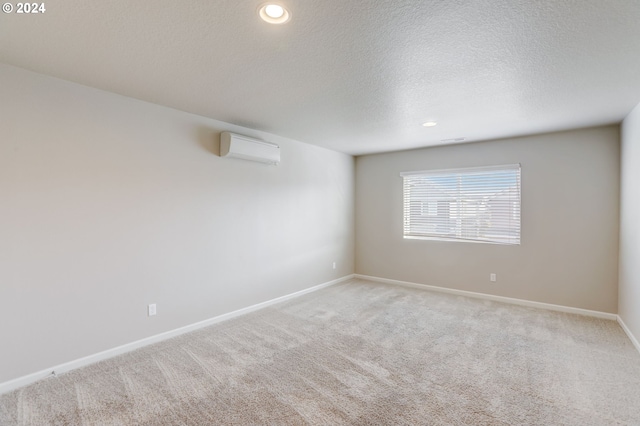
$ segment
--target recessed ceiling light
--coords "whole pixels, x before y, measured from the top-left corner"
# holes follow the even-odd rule
[[[259,8],[258,13],[261,18],[266,22],[274,24],[281,24],[289,21],[291,15],[288,10],[281,5],[274,3],[266,3]]]
[[[437,125],[437,122],[433,121],[428,121],[421,124],[425,127],[433,127]]]

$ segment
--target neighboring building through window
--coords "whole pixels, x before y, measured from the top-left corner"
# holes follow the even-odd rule
[[[504,244],[520,244],[521,194],[521,175],[520,164],[487,167],[411,172],[401,173],[403,180],[404,214],[404,238],[431,239],[480,242]]]

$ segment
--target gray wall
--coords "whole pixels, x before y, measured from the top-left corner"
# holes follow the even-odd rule
[[[619,212],[619,126],[605,127],[469,144],[446,146],[358,157],[356,161],[356,273],[385,278],[613,313],[617,312],[617,279]],[[508,164],[522,163],[522,237],[520,246],[415,240],[403,240],[402,235],[402,180],[398,173],[408,171]],[[489,282],[489,273],[497,273],[497,283]]]
[[[626,117],[622,124],[621,201],[620,244],[619,285],[619,314],[636,339],[640,340],[640,104]]]
[[[291,293],[353,273],[354,234],[353,223],[354,159],[347,155],[20,70],[0,64],[0,116],[3,124],[0,148],[0,382]],[[282,163],[277,167],[217,157],[217,136],[223,129],[265,138],[281,145]],[[158,316],[148,318],[146,305],[157,302]]]

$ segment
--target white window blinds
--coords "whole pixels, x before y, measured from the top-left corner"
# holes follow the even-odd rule
[[[411,172],[400,173],[403,179],[404,216],[404,238],[433,239],[484,242],[504,244],[520,244],[521,188],[520,164],[489,167]]]

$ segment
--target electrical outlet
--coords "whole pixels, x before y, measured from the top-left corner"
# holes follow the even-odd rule
[[[497,280],[496,274],[495,273],[491,273],[490,276],[490,281],[492,282],[496,282]]]
[[[149,304],[148,307],[148,316],[152,316],[156,315],[156,304]]]
[[[336,267],[336,262],[333,262],[333,268],[335,271]]]

